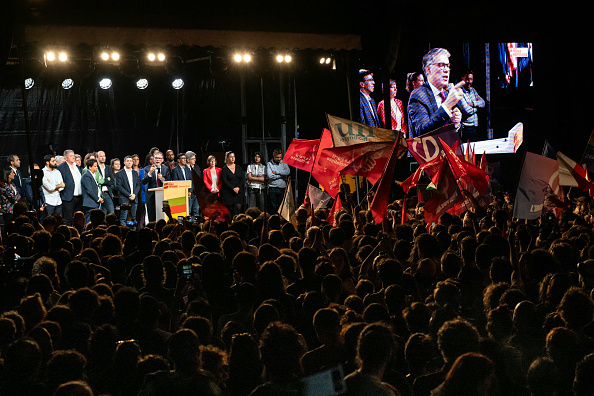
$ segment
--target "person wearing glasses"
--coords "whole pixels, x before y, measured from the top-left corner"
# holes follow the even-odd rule
[[[156,221],[156,210],[161,210],[161,208],[156,208],[155,197],[155,192],[149,189],[164,187],[164,182],[171,180],[169,166],[163,164],[164,157],[162,152],[158,151],[153,152],[154,164],[144,167],[144,175],[141,182],[143,185],[147,185],[146,198],[146,205],[149,221]]]
[[[361,69],[359,72],[360,82],[359,81],[360,89],[360,123],[374,127],[381,127],[380,121],[376,112],[377,107],[375,102],[370,95],[374,90],[375,84],[373,74],[370,70]]]
[[[422,59],[422,69],[426,77],[426,83],[413,90],[410,96],[408,105],[409,129],[410,137],[417,137],[447,124],[454,124],[458,129],[461,119],[461,111],[456,106],[463,96],[461,86],[464,82],[459,83],[455,86],[449,83],[451,67],[449,60],[450,54],[445,48],[433,48]]]

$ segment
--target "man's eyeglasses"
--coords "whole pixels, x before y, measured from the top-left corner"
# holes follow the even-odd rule
[[[444,70],[451,70],[451,64],[449,63],[438,63],[434,64],[431,64],[438,67],[439,69]]]

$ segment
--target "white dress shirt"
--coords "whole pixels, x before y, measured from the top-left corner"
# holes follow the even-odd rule
[[[43,186],[42,190],[44,195],[46,204],[53,206],[58,206],[62,204],[62,202],[59,191],[63,191],[63,188],[56,190],[57,185],[63,182],[62,173],[56,169],[50,170],[47,166],[42,169],[44,174],[43,179]]]
[[[81,178],[82,176],[81,172],[78,169],[75,163],[71,164],[68,164],[71,173],[74,180],[75,185],[73,195],[76,196],[81,196],[82,194]]]

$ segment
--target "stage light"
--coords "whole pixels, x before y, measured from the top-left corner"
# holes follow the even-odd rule
[[[26,78],[24,82],[25,87],[27,90],[31,89],[34,85],[35,83],[33,78]]]
[[[181,89],[184,85],[184,81],[180,78],[176,78],[172,83],[172,87],[177,90]]]
[[[150,62],[154,62],[156,59],[156,55],[153,53],[149,53],[148,55],[148,59]]]
[[[320,59],[319,63],[323,65],[325,62],[325,58],[324,57],[320,58]]]
[[[160,52],[157,56],[157,59],[161,62],[165,61],[165,54],[161,53]]]
[[[243,61],[247,63],[251,62],[251,55],[249,54],[244,54],[243,57]]]
[[[137,80],[136,85],[138,89],[143,90],[147,88],[149,84],[147,79],[143,78],[141,78]]]
[[[111,56],[112,60],[117,61],[118,61],[120,57],[119,53],[115,52],[113,52]]]
[[[68,58],[67,54],[65,52],[61,52],[58,56],[58,59],[62,62],[66,62]]]
[[[109,60],[109,56],[110,57],[108,53],[107,52],[103,52],[101,55],[101,59],[104,61],[105,61]]]
[[[74,84],[74,82],[71,78],[67,78],[63,80],[62,84],[61,84],[63,89],[67,90],[72,88]]]
[[[100,88],[105,90],[110,88],[112,85],[112,80],[108,78],[103,78],[99,83]]]
[[[330,64],[331,60],[331,59],[332,58],[328,57],[325,62],[326,64]]]
[[[234,61],[238,63],[242,62],[243,58],[241,54],[235,54],[234,57]]]
[[[278,61],[276,62],[282,63],[284,61],[284,57],[281,55],[277,55],[276,60]]]
[[[56,57],[55,59],[55,53],[51,51],[47,53],[46,54],[46,59],[51,62],[55,61]]]
[[[290,63],[292,61],[292,57],[290,55],[286,55],[284,58],[284,60],[286,63]]]

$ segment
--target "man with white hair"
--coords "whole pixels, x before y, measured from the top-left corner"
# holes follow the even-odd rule
[[[73,214],[77,211],[82,211],[82,188],[81,181],[82,175],[81,170],[77,165],[75,161],[75,154],[73,150],[68,149],[64,151],[65,161],[57,167],[61,174],[65,187],[60,193],[62,201],[62,211],[65,224],[70,226],[72,223]]]
[[[458,129],[461,121],[461,111],[456,106],[463,96],[461,86],[465,83],[463,81],[455,86],[449,83],[451,67],[449,60],[450,54],[445,48],[433,48],[422,59],[422,69],[425,75],[427,83],[413,90],[409,99],[408,109],[410,137],[417,137],[447,124],[454,124]]]

